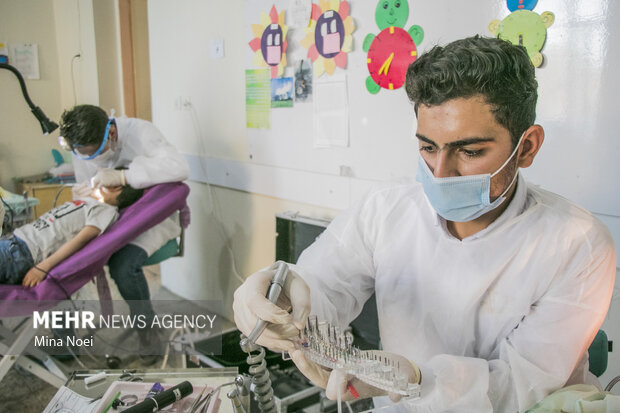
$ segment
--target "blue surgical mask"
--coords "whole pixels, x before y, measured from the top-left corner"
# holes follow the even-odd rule
[[[490,192],[491,178],[498,174],[509,162],[517,152],[524,135],[523,133],[517,145],[510,156],[499,169],[492,174],[486,174],[440,178],[434,176],[423,157],[419,156],[416,180],[422,184],[425,193],[434,210],[446,220],[456,222],[466,222],[474,220],[499,206],[504,202],[506,194],[518,176],[518,169],[510,184],[499,197],[492,202],[490,200]]]

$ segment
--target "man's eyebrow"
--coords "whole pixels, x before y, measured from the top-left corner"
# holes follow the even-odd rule
[[[416,133],[416,137],[420,140],[431,145],[436,146],[437,146],[437,144],[423,135]]]
[[[490,137],[471,137],[451,142],[445,145],[451,148],[461,147],[473,144],[488,142],[494,142],[496,138]],[[434,146],[439,146],[435,142],[428,138],[423,135],[416,133],[416,137],[420,140]]]

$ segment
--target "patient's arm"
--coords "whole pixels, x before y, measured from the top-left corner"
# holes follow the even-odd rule
[[[43,280],[48,272],[61,262],[82,248],[101,233],[100,229],[94,226],[86,226],[74,237],[65,243],[57,250],[55,252],[28,271],[23,280],[22,285],[26,287],[31,287],[35,286]]]

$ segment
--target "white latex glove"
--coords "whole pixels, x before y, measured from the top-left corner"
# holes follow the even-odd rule
[[[326,390],[326,396],[332,400],[337,400],[338,389],[340,391],[342,401],[388,395],[393,402],[398,402],[401,398],[400,394],[390,393],[372,386],[354,377],[337,370],[329,370],[305,358],[303,351],[299,350],[295,350],[289,354],[300,371],[300,372],[316,385]],[[396,354],[377,350],[371,352],[379,358],[393,361],[394,365],[399,367],[400,371],[408,375],[409,379],[409,383],[420,383],[421,379],[420,370],[415,364],[404,357]]]
[[[239,330],[247,336],[253,329],[259,318],[271,322],[257,340],[257,344],[268,348],[274,351],[292,351],[296,348],[290,338],[297,337],[300,330],[304,328],[307,317],[310,311],[310,289],[299,275],[289,268],[287,278],[276,305],[267,300],[266,296],[271,280],[275,274],[279,263],[275,262],[270,268],[251,274],[242,285],[235,291],[233,304],[234,320]]]
[[[90,196],[93,190],[93,189],[89,184],[88,182],[81,182],[83,183],[76,184],[72,186],[72,197],[74,200],[77,199],[88,197]]]
[[[118,186],[122,186],[126,185],[124,170],[117,170],[109,168],[101,168],[93,178],[91,178],[91,186],[95,188],[105,186],[113,187]]]

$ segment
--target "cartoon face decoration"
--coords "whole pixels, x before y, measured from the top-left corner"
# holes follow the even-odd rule
[[[349,2],[340,0],[318,0],[318,4],[313,2],[310,23],[304,30],[306,34],[304,38],[300,40],[300,44],[308,50],[307,56],[314,65],[314,73],[317,78],[324,73],[333,74],[337,66],[344,69],[347,64],[347,55],[352,49],[352,33],[355,29],[353,18],[349,15]]]
[[[282,75],[286,64],[286,55],[287,43],[286,39],[288,28],[284,23],[284,10],[279,15],[274,5],[268,15],[261,11],[260,22],[251,26],[254,37],[248,44],[254,53],[254,66],[259,67],[265,67],[269,68],[272,79]]]
[[[541,50],[546,40],[546,29],[553,22],[553,18],[549,16],[550,12],[546,12],[541,15],[531,11],[525,10],[521,11],[516,11],[507,16],[499,25],[497,36],[516,45],[521,45],[525,47],[530,55],[533,55]]]
[[[331,58],[337,55],[341,50],[344,41],[345,33],[343,22],[339,14],[332,10],[328,10],[320,16],[316,23],[315,32],[315,42],[318,53],[326,58]]]
[[[411,26],[408,31],[403,28],[408,19],[409,6],[406,0],[379,0],[375,13],[375,18],[377,25],[381,30],[377,36],[371,33],[364,38],[363,50],[367,52],[367,65],[370,76],[366,77],[366,88],[372,94],[378,93],[381,88],[392,90],[399,89],[404,84],[408,67],[417,57],[417,46],[424,38],[423,29],[418,25]]]
[[[537,0],[507,0],[507,5],[508,9],[512,12],[516,10],[533,10],[537,3]]]
[[[272,23],[265,29],[261,38],[261,51],[264,58],[268,65],[273,66],[277,66],[280,62],[282,54],[283,35],[281,27],[276,23]]]
[[[409,17],[409,6],[407,0],[380,0],[377,5],[375,12],[375,20],[380,30],[382,30],[391,26],[403,28]]]
[[[536,1],[532,0],[508,0],[508,7],[512,12],[506,17],[501,21],[497,19],[493,20],[489,25],[489,31],[499,38],[510,42],[516,45],[520,45],[526,48],[529,57],[535,67],[540,67],[543,62],[543,56],[541,52],[547,37],[547,28],[553,24],[555,17],[552,12],[546,11],[539,15],[530,9],[536,5]],[[512,11],[515,4],[518,8]]]

